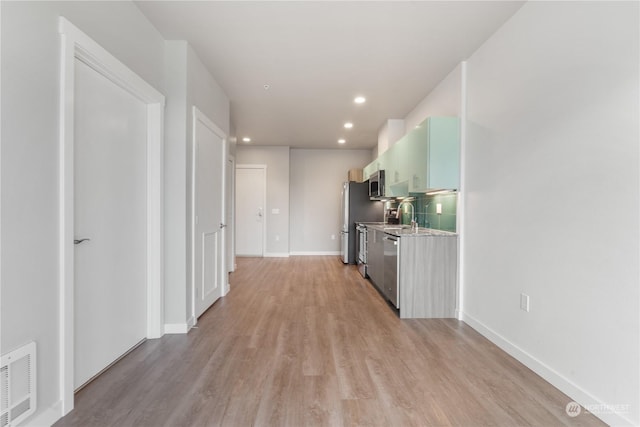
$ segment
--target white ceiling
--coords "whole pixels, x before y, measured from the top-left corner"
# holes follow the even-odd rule
[[[231,117],[239,140],[244,136],[251,136],[253,145],[283,145],[308,148],[371,148],[377,144],[378,131],[388,118],[403,118],[461,61],[467,58],[521,6],[523,2],[505,1],[425,1],[421,2],[389,1],[257,1],[142,1],[136,3],[140,9],[167,40],[187,40],[231,100]],[[355,95],[364,95],[368,101],[362,105],[353,104]],[[344,130],[344,121],[353,121],[354,129]],[[347,144],[337,145],[338,138],[346,138]]]

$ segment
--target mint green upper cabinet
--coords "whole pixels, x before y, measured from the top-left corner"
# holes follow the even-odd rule
[[[459,155],[460,151],[459,132],[459,120],[455,117],[430,117],[390,147],[375,160],[364,168],[363,173],[365,181],[372,173],[378,170],[385,170],[385,197],[398,197],[407,196],[411,193],[425,192],[431,190],[459,190]]]
[[[363,168],[363,179],[364,181],[368,180],[372,173],[376,171],[376,161],[374,161]]]
[[[379,158],[381,166],[380,169],[385,169],[385,182],[384,193],[385,197],[391,197],[394,195],[391,189],[396,182],[397,178],[397,168],[395,154],[391,147],[380,155]]]
[[[430,117],[423,122],[407,136],[409,145],[409,157],[407,166],[411,173],[409,181],[409,192],[415,193],[443,189],[453,190],[459,188],[459,157],[460,153],[459,130],[459,120],[455,117]]]
[[[388,155],[386,165],[388,171],[385,176],[385,196],[390,197],[397,197],[408,196],[409,190],[408,186],[409,182],[410,171],[407,167],[408,160],[410,159],[409,145],[407,143],[407,135],[390,147],[387,151]]]
[[[381,157],[378,157],[372,162],[363,168],[363,178],[364,180],[368,180],[373,173],[384,168],[381,162]]]

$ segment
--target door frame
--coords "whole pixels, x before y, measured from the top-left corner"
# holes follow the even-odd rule
[[[222,159],[223,170],[222,173],[222,220],[225,221],[226,217],[226,189],[227,181],[226,172],[228,153],[227,134],[211,120],[200,110],[194,105],[192,108],[192,124],[191,165],[191,213],[190,217],[191,223],[191,311],[187,327],[190,328],[197,324],[196,309],[196,280],[195,267],[196,263],[195,252],[197,242],[196,235],[196,223],[195,219],[196,213],[196,143],[196,134],[197,122],[201,123],[215,134],[222,139],[223,148]],[[228,285],[226,260],[226,227],[221,229],[222,237],[221,265],[225,273],[221,285],[221,297],[224,297],[228,291]]]
[[[60,356],[59,361],[61,410],[63,416],[74,408],[74,240],[74,139],[75,59],[81,61],[139,99],[147,105],[147,139],[146,143],[147,189],[146,205],[147,225],[146,259],[147,293],[147,338],[157,338],[163,335],[162,207],[163,156],[162,151],[164,96],[64,17],[60,17],[58,28],[61,38],[59,166],[59,235],[58,239],[59,255],[59,302]]]
[[[267,236],[266,232],[267,228],[267,165],[263,164],[236,164],[236,173],[238,169],[262,169],[264,173],[263,198],[264,213],[263,218],[263,227],[262,257],[266,257],[266,250]],[[238,223],[237,222],[234,217],[234,223]],[[237,196],[237,189],[234,190]],[[235,184],[237,187],[237,178]]]
[[[226,236],[228,240],[228,245],[227,257],[228,255],[227,269],[228,273],[234,272],[236,268],[235,251],[235,191],[236,169],[236,161],[235,156],[229,154],[227,159],[229,170],[227,170],[227,175],[229,179],[226,190],[229,215],[227,218],[227,228],[229,231]],[[230,283],[228,288],[230,290]]]

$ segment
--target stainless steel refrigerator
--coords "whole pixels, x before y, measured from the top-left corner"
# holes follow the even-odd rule
[[[346,264],[356,264],[356,245],[357,247],[355,226],[356,222],[379,222],[383,221],[383,203],[380,201],[371,201],[369,198],[368,182],[361,183],[353,182],[344,182],[342,190],[342,199],[341,208],[342,212],[341,245],[341,251],[342,261]]]

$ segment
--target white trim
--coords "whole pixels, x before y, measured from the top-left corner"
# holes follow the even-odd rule
[[[583,406],[588,406],[593,405],[597,407],[606,407],[605,403],[577,385],[552,368],[508,340],[472,316],[463,312],[460,319],[467,324],[490,341],[533,371],[573,400]],[[627,425],[632,426],[634,423],[620,414],[611,413],[595,414],[594,415],[610,425]]]
[[[341,255],[341,251],[291,251],[289,256],[337,256]]]
[[[226,167],[228,155],[228,143],[226,133],[211,120],[193,104],[192,109],[191,162],[191,258],[191,309],[190,318],[194,318],[196,311],[196,280],[195,267],[196,223],[195,219],[196,213],[196,141],[197,136],[196,129],[197,122],[200,122],[215,134],[222,139],[223,148],[222,161],[222,191],[221,204],[222,216],[221,220],[225,222],[226,214]],[[221,234],[222,259],[221,264],[223,268],[225,276],[221,284],[221,297],[225,296],[228,292],[228,285],[226,259],[226,229],[222,229]]]
[[[185,334],[189,332],[190,326],[186,323],[173,323],[171,324],[165,324],[164,327],[164,333],[167,334]]]
[[[238,169],[260,169],[264,170],[263,201],[264,210],[263,219],[263,228],[262,232],[263,236],[263,244],[261,257],[267,257],[267,223],[268,219],[267,210],[268,212],[267,203],[267,192],[268,170],[266,164],[236,164],[236,173]],[[238,256],[256,257],[259,255],[241,255],[235,254]]]
[[[164,293],[163,222],[164,218],[163,199],[163,150],[164,96],[158,93],[162,98],[162,103],[149,103],[147,107],[147,224],[147,338],[153,339],[163,336],[164,310]]]
[[[278,253],[268,252],[270,253],[265,253],[264,256],[266,258],[287,258],[291,255],[288,253]]]
[[[162,140],[164,96],[107,51],[63,17],[59,17],[59,32],[61,36],[60,113],[59,156],[59,278],[60,298],[59,302],[60,330],[60,391],[62,416],[73,409],[74,403],[74,252],[73,246],[74,228],[74,133],[74,62],[77,58],[147,104],[147,260],[147,338],[156,338],[162,335],[163,325],[162,222]]]
[[[465,281],[464,273],[465,245],[466,241],[465,236],[465,225],[466,217],[465,213],[466,191],[465,179],[466,161],[467,131],[467,61],[461,61],[460,102],[460,131],[459,186],[457,194],[457,202],[456,231],[458,235],[457,287],[456,316],[459,320],[464,310],[464,297]]]
[[[188,330],[189,330],[194,327],[197,323],[197,318],[196,320],[195,316],[191,316],[188,320],[187,322],[187,326]]]
[[[61,400],[55,403],[38,414],[34,414],[33,417],[27,419],[19,425],[32,426],[51,426],[57,422],[63,415],[62,410],[63,404]]]
[[[227,183],[227,188],[224,190],[229,192],[229,202],[230,216],[227,220],[228,224],[227,223],[228,236],[230,247],[230,251],[227,255],[229,256],[227,269],[229,273],[235,271],[235,197],[235,186],[236,160],[234,155],[229,154],[227,159],[228,167],[230,162],[231,172],[230,171],[231,182]],[[226,289],[230,289],[229,283]]]

